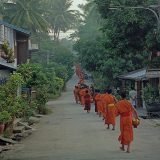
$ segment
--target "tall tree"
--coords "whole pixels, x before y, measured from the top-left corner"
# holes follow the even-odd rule
[[[78,11],[74,10],[71,10],[70,8],[72,4],[72,1],[70,0],[49,0],[48,4],[50,9],[48,14],[47,17],[47,18],[51,25],[51,28],[54,34],[54,40],[57,41],[59,40],[59,36],[61,31],[66,32],[68,30],[73,28],[78,17]]]
[[[6,0],[0,0],[0,20],[2,20],[5,14],[4,11],[4,4],[8,1]]]
[[[45,10],[44,12],[43,5],[44,1],[42,0],[13,0],[10,2],[4,3],[5,7],[4,8],[5,13],[4,18],[11,23],[24,28],[28,29],[33,32],[35,33],[38,32],[43,32],[48,30],[49,26],[48,22],[45,20],[44,15],[43,17]]]
[[[148,58],[150,53],[154,48],[159,49],[159,42],[156,37],[155,30],[157,27],[157,22],[155,17],[152,13],[147,10],[139,9],[136,10],[132,9],[122,9],[111,10],[110,7],[119,6],[147,6],[153,4],[157,4],[155,0],[137,0],[133,1],[127,0],[113,0],[115,1],[107,0],[95,0],[91,3],[96,3],[99,10],[102,19],[102,23],[98,23],[98,25],[94,25],[95,29],[91,30],[93,24],[87,22],[91,21],[95,21],[93,16],[86,16],[86,23],[79,28],[79,35],[75,48],[78,52],[82,63],[85,68],[95,74],[94,75],[103,78],[105,83],[112,84],[117,82],[117,75],[121,74],[141,68],[146,67],[148,63]],[[87,15],[91,15],[91,11],[88,10],[89,14]],[[97,32],[94,31],[97,30]]]

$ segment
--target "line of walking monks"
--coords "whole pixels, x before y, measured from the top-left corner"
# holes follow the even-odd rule
[[[99,90],[94,90],[91,86],[90,88],[86,85],[84,83],[84,77],[82,72],[81,71],[80,66],[76,66],[76,74],[79,78],[79,83],[75,86],[74,91],[75,100],[77,104],[79,103],[83,106],[87,113],[90,113],[91,107],[91,103],[93,102],[95,106],[95,111],[97,115],[103,119],[107,129],[111,129],[110,128],[111,125],[112,127],[113,132],[115,130],[116,122],[116,117],[120,115],[120,135],[118,139],[120,142],[122,146],[119,148],[124,151],[125,151],[125,146],[127,146],[127,153],[130,153],[130,147],[131,143],[133,140],[133,127],[135,127],[136,128],[139,124],[139,120],[137,112],[133,106],[131,104],[126,98],[126,96],[125,92],[121,92],[121,99],[119,102],[112,94],[112,90],[107,88],[106,92],[102,93],[101,94]]]

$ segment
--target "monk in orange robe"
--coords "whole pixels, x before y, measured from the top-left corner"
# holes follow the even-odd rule
[[[98,116],[98,98],[100,94],[99,95],[99,90],[96,90],[94,94],[93,100],[95,107],[95,111],[97,114]]]
[[[88,90],[85,91],[84,100],[85,106],[84,110],[88,111],[86,112],[89,113],[90,113],[91,107],[91,96]]]
[[[106,94],[102,94],[101,97],[101,110],[102,120],[105,120],[106,114],[105,103],[106,105],[105,98]]]
[[[74,95],[76,103],[78,104],[79,98],[78,93],[79,95],[78,91],[79,93],[78,88],[78,86],[75,86],[74,91]]]
[[[84,84],[85,83],[84,79],[80,78],[79,82],[80,84]]]
[[[119,148],[124,151],[125,151],[125,145],[127,145],[127,153],[130,153],[130,147],[131,143],[133,140],[133,131],[132,120],[134,116],[137,120],[138,119],[138,115],[136,110],[135,109],[131,104],[126,98],[126,93],[124,92],[122,93],[121,94],[122,100],[121,100],[116,104],[118,113],[120,116],[120,131],[121,133],[119,137],[119,141],[121,142],[122,146]]]
[[[111,128],[110,127],[111,124],[113,126],[112,130],[115,130],[116,118],[116,112],[117,110],[115,105],[116,101],[115,97],[112,95],[111,96],[112,90],[110,89],[108,90],[107,91],[107,92],[104,98],[106,109],[105,107],[106,111],[105,120],[105,124],[109,125],[108,126],[107,129]]]
[[[95,100],[97,104],[97,115],[101,116],[100,115],[100,111],[101,101],[101,97],[100,99],[101,95],[99,92],[95,97]]]
[[[79,92],[81,105],[84,106],[85,104],[84,97],[86,93],[86,88],[81,88]]]
[[[80,79],[81,72],[81,68],[79,64],[77,64],[76,67],[76,74]]]
[[[103,94],[100,94],[100,95],[99,99],[100,97],[99,104],[99,117],[102,117],[103,116],[102,112],[103,114],[103,101],[102,97],[103,99]]]

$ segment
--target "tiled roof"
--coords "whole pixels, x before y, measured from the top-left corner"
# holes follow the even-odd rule
[[[0,21],[0,25],[3,25],[7,27],[17,31],[23,33],[27,35],[30,35],[32,33],[30,32],[29,31],[22,28],[16,26],[12,24],[10,24],[4,21]]]

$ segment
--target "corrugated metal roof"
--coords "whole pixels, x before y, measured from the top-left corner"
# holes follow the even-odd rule
[[[145,68],[137,70],[118,76],[119,79],[130,80],[145,80],[151,78],[159,78],[160,76],[160,69],[153,69],[155,70],[151,69],[148,69],[148,70]]]
[[[3,25],[7,27],[17,31],[23,33],[27,35],[30,35],[31,33],[31,32],[22,28],[16,26],[8,23],[4,21],[0,21],[0,25]]]
[[[124,75],[117,76],[119,77],[117,78],[123,79],[138,80],[146,79],[146,75],[147,69],[145,68],[137,70],[124,74]]]

